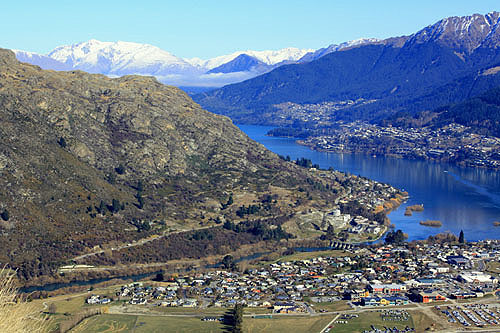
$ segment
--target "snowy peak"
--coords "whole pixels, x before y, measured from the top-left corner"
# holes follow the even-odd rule
[[[65,64],[51,58],[45,55],[41,55],[36,53],[19,50],[12,50],[16,55],[16,56],[19,61],[37,65],[45,69],[62,70],[72,70],[71,66]]]
[[[286,48],[280,50],[274,51],[248,51],[242,52],[253,57],[269,65],[274,65],[283,62],[292,61],[296,61],[303,57],[306,53],[315,51],[311,49]]]
[[[493,40],[498,33],[498,27],[500,16],[500,12],[492,12],[485,15],[477,14],[461,17],[450,17],[442,20],[421,30],[412,36],[408,42],[410,44],[419,44],[433,41],[445,46],[466,54],[470,53],[488,40]],[[488,45],[490,47],[499,45]]]
[[[302,63],[305,62],[309,62],[315,60],[324,56],[330,53],[340,51],[344,49],[370,44],[377,43],[381,41],[381,40],[374,38],[362,38],[353,40],[339,44],[332,44],[325,48],[319,49],[313,52],[309,52],[298,61]]]
[[[286,63],[293,63],[313,50],[309,49],[287,48],[279,50],[257,51],[250,50],[240,51],[206,60],[198,58],[184,59],[174,55],[153,45],[122,41],[114,42],[107,42],[91,39],[89,41],[57,47],[47,55],[43,55],[22,51],[15,51],[19,60],[40,66],[45,69],[66,70],[81,70],[89,72],[115,76],[119,76],[131,74],[150,75],[156,76],[162,82],[179,86],[195,86],[199,85],[212,86],[219,86],[244,80],[264,73]]]
[[[152,45],[121,41],[115,42],[103,42],[96,40],[90,40],[86,42],[65,46],[58,47],[48,54],[48,57],[72,67],[95,73],[110,74],[114,75],[135,74],[162,75],[166,70],[169,73],[180,73],[187,69],[191,69],[191,65],[182,59],[175,56],[170,53]]]
[[[291,47],[278,50],[252,51],[254,50],[239,51],[226,55],[220,56],[206,60],[198,59],[200,58],[184,59],[192,65],[200,68],[204,68],[207,70],[211,70],[234,60],[241,55],[249,56],[262,63],[273,66],[285,62],[295,62],[309,52],[314,51],[311,49],[300,49]]]

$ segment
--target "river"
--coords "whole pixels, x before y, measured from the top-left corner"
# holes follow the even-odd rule
[[[500,239],[500,227],[493,226],[493,221],[500,221],[500,172],[476,168],[459,167],[451,164],[412,160],[357,154],[330,153],[314,151],[307,147],[296,144],[295,139],[271,137],[264,135],[273,127],[248,125],[238,125],[250,138],[262,144],[271,151],[284,156],[288,155],[293,159],[301,157],[309,158],[323,168],[333,167],[335,169],[390,184],[409,193],[411,198],[396,210],[389,214],[392,223],[409,235],[409,240],[425,239],[430,235],[448,231],[458,235],[462,229],[466,239],[470,241],[489,239]],[[416,204],[424,204],[424,212],[414,212],[412,217],[404,216],[405,206]],[[422,220],[440,220],[443,225],[439,228],[423,226],[418,223]]]

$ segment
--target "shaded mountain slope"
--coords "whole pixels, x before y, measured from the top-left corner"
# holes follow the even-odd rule
[[[444,19],[410,36],[395,38],[351,48],[328,54],[317,60],[304,64],[283,66],[259,77],[194,96],[195,100],[210,111],[230,116],[234,121],[273,123],[274,104],[289,102],[301,104],[364,99],[372,102],[346,109],[335,115],[335,119],[379,120],[403,111],[414,113],[465,99],[472,93],[485,91],[477,88],[490,88],[500,83],[500,78],[496,73],[488,76],[478,74],[500,65],[500,50],[498,41],[500,33],[499,13]],[[445,89],[452,89],[450,95]]]
[[[388,120],[392,125],[399,126],[426,126],[441,127],[451,123],[455,123],[466,126],[471,128],[473,132],[500,137],[500,87],[496,87],[485,92],[476,97],[470,98],[462,102],[438,108],[432,111],[424,112],[414,115],[409,115],[403,114]]]

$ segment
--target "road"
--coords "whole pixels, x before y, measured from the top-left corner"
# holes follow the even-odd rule
[[[413,311],[422,311],[432,319],[435,321],[444,323],[448,327],[438,332],[442,333],[463,332],[499,332],[499,330],[494,328],[469,328],[466,330],[455,326],[451,327],[444,316],[442,317],[433,312],[432,310],[436,304],[427,304],[415,303],[414,305],[410,305],[389,307],[374,307],[353,309],[340,311],[320,313],[284,313],[272,314],[273,317],[278,317],[310,316],[314,317],[319,316],[334,316],[333,319],[318,333],[323,333],[343,314],[357,314],[365,312],[375,311],[385,309]],[[202,313],[179,313],[173,314],[153,312],[149,311],[145,307],[143,312],[136,311],[136,308],[129,312],[130,307],[116,306],[111,306],[108,312],[112,314],[133,315],[167,317],[199,317],[205,315]],[[499,304],[495,299],[488,298],[490,299],[484,299],[461,303],[458,305],[462,306],[471,304],[486,303],[490,303]],[[243,317],[251,318],[256,314],[244,314]],[[442,304],[441,306],[446,306],[446,304]]]
[[[320,332],[320,333],[324,333],[335,321],[336,320],[340,317],[340,314],[338,314],[323,328]]]
[[[199,230],[213,228],[217,226],[206,226],[201,228],[181,230],[165,233],[161,235],[151,236],[147,238],[140,239],[131,243],[126,244],[106,249],[97,250],[92,252],[77,256],[69,260],[76,261],[81,260],[86,258],[92,256],[104,253],[106,251],[118,251],[124,249],[143,245],[149,242],[163,238],[170,235],[177,234],[193,230]]]

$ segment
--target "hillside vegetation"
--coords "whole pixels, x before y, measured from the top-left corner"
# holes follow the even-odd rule
[[[278,239],[287,235],[272,231],[299,210],[328,208],[342,190],[341,183],[345,175],[333,172],[321,177],[305,168],[283,160],[251,140],[225,117],[214,115],[204,110],[179,89],[163,85],[151,77],[128,76],[112,79],[79,71],[67,72],[45,71],[36,66],[20,63],[9,50],[0,50],[0,187],[0,262],[17,269],[20,278],[28,282],[41,275],[56,274],[57,268],[76,256],[102,248],[109,248],[157,234],[210,227],[229,221],[263,220],[258,231],[250,225],[239,234],[227,229],[216,229],[205,234],[182,233],[172,237],[176,244],[199,244],[199,246],[179,247],[158,251],[158,241],[117,255],[120,260],[141,262],[183,257],[182,248],[196,257],[224,251],[240,245],[270,238]],[[114,259],[109,258],[104,262],[112,263]]]

